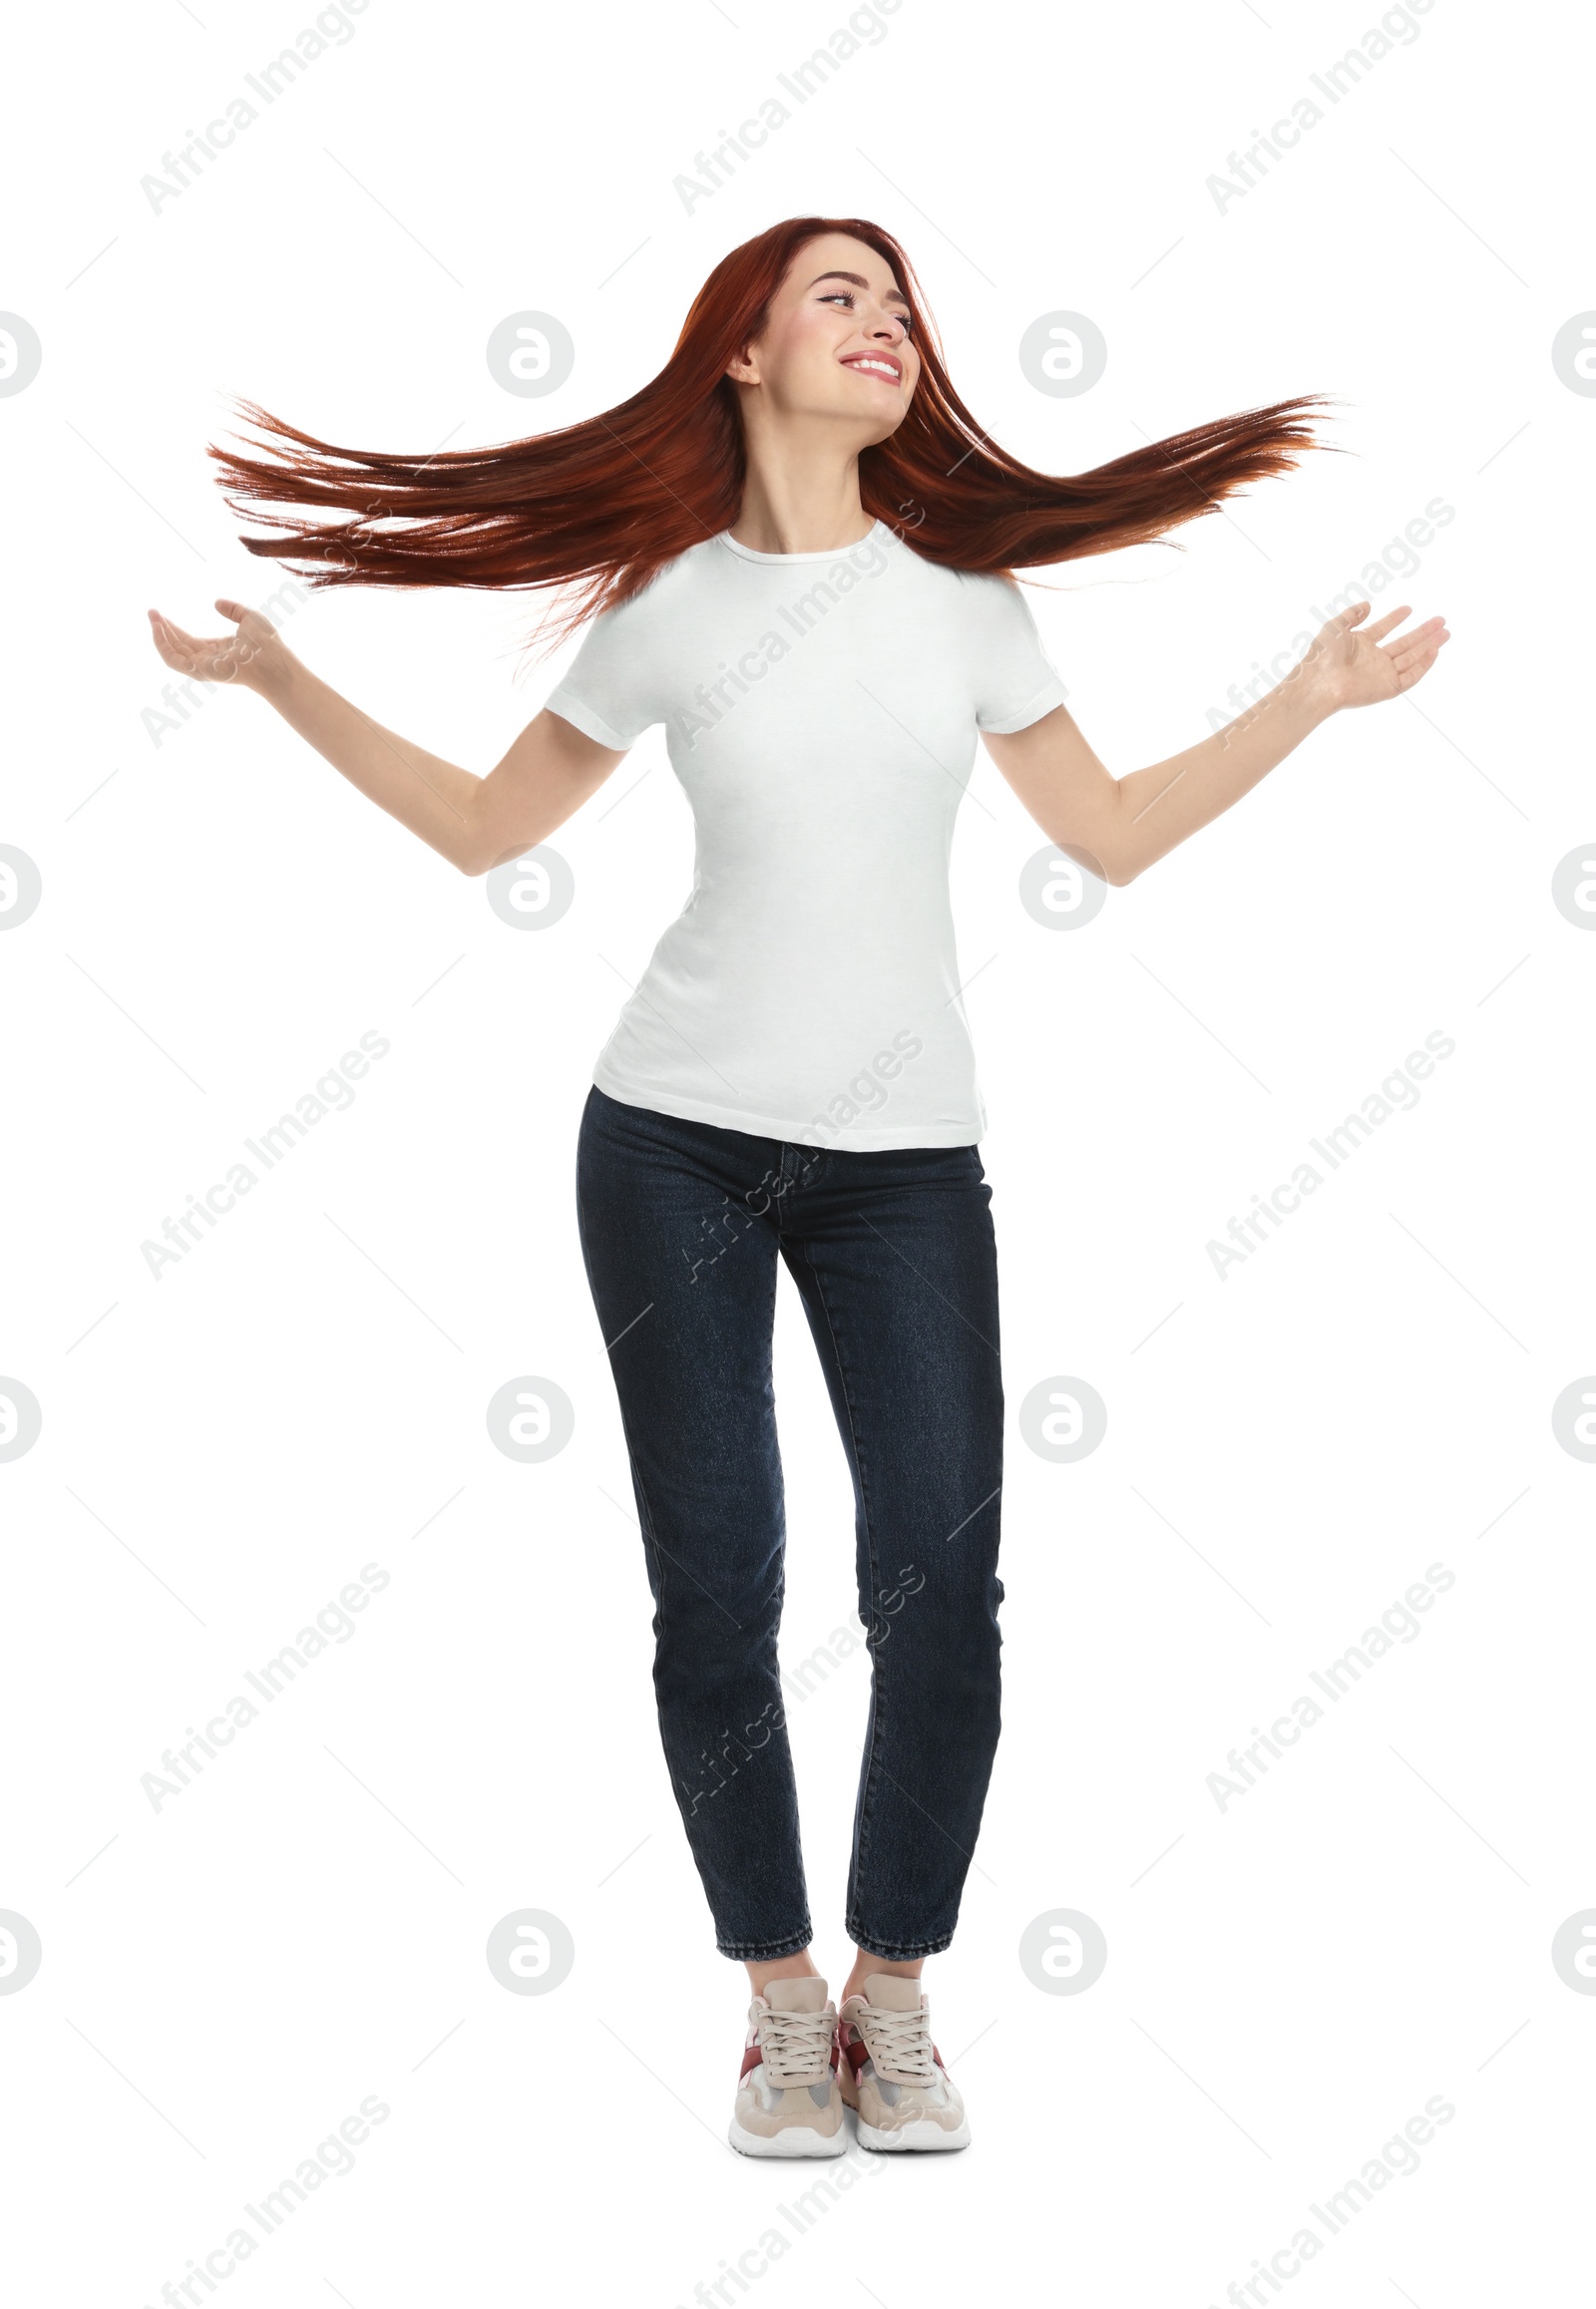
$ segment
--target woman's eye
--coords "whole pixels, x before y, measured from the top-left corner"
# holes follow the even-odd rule
[[[853,292],[848,291],[823,292],[821,301],[830,301],[842,303],[852,309],[856,301]],[[900,313],[893,316],[900,320],[906,338],[913,334],[912,317],[906,313]]]

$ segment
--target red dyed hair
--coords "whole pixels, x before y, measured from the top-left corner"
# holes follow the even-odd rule
[[[1155,541],[1251,483],[1288,471],[1318,441],[1306,420],[1323,398],[1305,395],[1202,424],[1074,477],[1036,473],[992,443],[955,391],[914,269],[892,234],[864,219],[809,216],[784,220],[732,250],[712,270],[693,302],[669,360],[647,385],[613,409],[544,434],[497,446],[422,456],[331,446],[242,401],[246,422],[267,435],[271,461],[210,446],[232,509],[287,536],[241,539],[250,554],[287,562],[309,583],[565,590],[559,633],[637,592],[666,562],[733,525],[741,508],[746,462],[736,390],[725,367],[761,330],[771,300],[801,246],[824,233],[844,233],[869,245],[889,264],[908,300],[923,370],[907,415],[892,436],[859,455],[863,507],[906,537],[925,560],[962,571],[1005,575]],[[358,519],[329,524],[302,514],[255,514],[237,500],[343,509]]]

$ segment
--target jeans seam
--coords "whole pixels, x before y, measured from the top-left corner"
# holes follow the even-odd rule
[[[664,1556],[658,1546],[653,1527],[653,1511],[623,1408],[620,1412],[623,1440],[626,1446],[634,1483],[643,1512],[644,1522],[640,1527],[646,1546],[654,1558],[657,1587],[655,1593],[656,1608],[660,1619],[660,1637],[662,1641],[666,1620],[664,1594]],[[619,1405],[619,1391],[617,1386],[617,1409]]]
[[[614,1384],[623,1438],[641,1511],[639,1530],[655,1568],[654,1604],[658,1622],[656,1649],[663,1649],[669,1625],[665,1599],[665,1567],[671,1560],[659,1545],[654,1527],[654,1510],[621,1398],[618,1378]],[[803,1951],[813,1943],[813,1926],[807,1917],[798,1937],[788,1936],[776,1944],[739,1942],[728,1948],[716,1938],[719,1952],[742,1961],[772,1961]],[[695,1863],[696,1848],[683,1785],[679,1785],[667,1752],[665,1759],[672,1792]],[[775,1603],[775,1620],[779,1628],[785,1596],[785,1535],[784,1531]],[[801,1846],[795,1855],[802,1880]],[[613,1353],[608,1356],[613,1374]]]
[[[853,1923],[850,1919],[846,1927],[857,1948],[864,1954],[874,1955],[886,1962],[900,1962],[913,1961],[946,1951],[952,1945],[953,1933],[910,1944],[897,1943],[887,1948],[871,1947],[857,1937]]]
[[[812,1944],[813,1936],[812,1926],[805,1924],[801,1937],[791,1936],[777,1944],[738,1942],[730,1945],[717,1941],[717,1952],[733,1960],[747,1962],[762,1962],[773,1961],[802,1952]]]
[[[872,1618],[880,1585],[875,1527],[871,1507],[865,1457],[855,1422],[850,1377],[836,1330],[822,1272],[815,1263],[810,1246],[805,1246],[805,1259],[814,1278],[817,1297],[825,1317],[837,1364],[855,1463],[858,1467],[861,1505],[865,1524],[870,1567]],[[855,1910],[863,1891],[863,1880],[875,1794],[875,1774],[878,1752],[883,1739],[884,1682],[879,1672],[879,1652],[871,1645],[872,1684],[870,1748],[864,1764],[857,1850],[855,1854]]]

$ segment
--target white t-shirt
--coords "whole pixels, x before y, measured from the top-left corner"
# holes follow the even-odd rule
[[[603,746],[626,749],[655,721],[666,724],[668,757],[693,809],[697,841],[693,886],[682,914],[665,932],[594,1070],[598,1086],[616,1101],[768,1138],[858,1150],[973,1144],[987,1125],[964,1008],[948,885],[953,822],[975,762],[977,729],[1007,733],[1036,721],[1066,697],[1020,591],[1000,578],[957,573],[923,560],[880,521],[862,542],[841,551],[770,556],[719,535],[677,556],[637,597],[597,617],[547,706]]]

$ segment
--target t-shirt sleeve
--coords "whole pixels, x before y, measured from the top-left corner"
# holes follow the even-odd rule
[[[973,671],[977,726],[986,732],[1010,733],[1027,727],[1066,699],[1067,689],[1044,649],[1029,605],[1016,585],[996,577],[981,577],[975,615]]]
[[[574,660],[546,701],[546,706],[602,746],[626,751],[651,724],[664,718],[651,671],[652,655],[638,610],[644,595],[599,613],[590,624]]]

